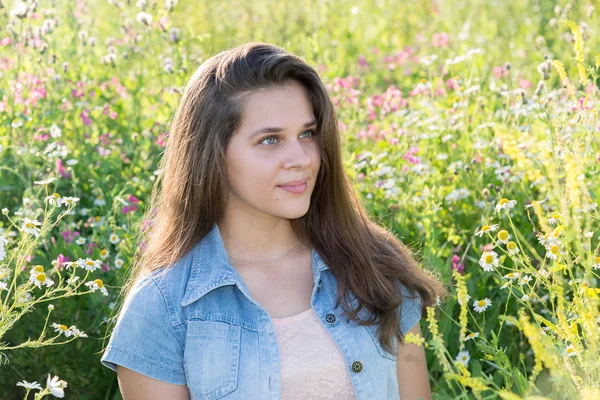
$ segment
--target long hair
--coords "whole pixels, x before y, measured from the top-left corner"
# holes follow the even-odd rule
[[[121,296],[125,298],[139,277],[167,268],[193,248],[223,216],[227,199],[228,183],[225,160],[225,150],[231,137],[240,127],[243,115],[243,108],[248,95],[257,90],[283,86],[294,81],[303,85],[307,91],[317,121],[316,138],[321,152],[321,164],[307,214],[291,221],[292,227],[301,242],[313,247],[332,270],[338,283],[337,307],[341,303],[346,316],[360,324],[379,324],[379,344],[391,354],[391,340],[394,335],[403,343],[404,337],[400,331],[398,307],[403,306],[399,283],[403,283],[412,295],[419,293],[422,301],[421,316],[435,301],[435,296],[447,296],[445,288],[431,273],[421,269],[409,250],[393,234],[369,219],[354,191],[350,180],[343,167],[337,117],[325,87],[316,71],[302,59],[271,43],[249,42],[210,57],[201,64],[188,82],[171,123],[164,155],[159,162],[159,171],[144,218],[150,224],[140,231],[144,239],[134,255],[130,274],[122,288]],[[357,315],[364,306],[370,313],[369,321],[363,321]],[[347,290],[356,296],[358,307],[351,310]]]

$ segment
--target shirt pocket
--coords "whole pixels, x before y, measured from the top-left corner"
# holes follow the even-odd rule
[[[224,322],[199,320],[188,320],[184,357],[187,385],[194,399],[209,400],[219,399],[234,391],[238,384],[241,327]]]
[[[371,325],[369,326],[365,326],[370,335],[381,356],[382,356],[390,360],[397,360],[397,354],[392,354],[386,351],[383,347],[379,342],[378,335],[379,325]],[[397,339],[394,337],[392,337],[392,349],[397,351]]]

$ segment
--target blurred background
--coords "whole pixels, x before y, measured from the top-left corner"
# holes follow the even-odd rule
[[[63,0],[28,2],[0,0],[0,209],[0,236],[5,235],[7,256],[0,264],[2,319],[0,323],[0,399],[23,399],[25,389],[16,383],[37,381],[44,387],[48,373],[68,382],[64,398],[91,399],[120,399],[115,373],[100,364],[101,352],[110,335],[112,311],[135,249],[142,215],[168,135],[169,122],[176,109],[184,85],[201,62],[220,51],[250,41],[272,42],[298,55],[315,67],[327,86],[339,116],[346,168],[372,218],[391,230],[414,250],[422,266],[439,275],[456,296],[436,309],[436,320],[421,320],[434,398],[581,398],[598,398],[597,298],[598,248],[598,78],[598,2],[453,0],[408,2],[387,0],[225,1],[188,0],[170,1]],[[90,279],[100,279],[107,291],[56,299],[50,318],[46,301],[22,313],[10,308],[12,271],[40,265],[55,282],[67,263],[88,257],[102,262]],[[49,211],[47,195],[76,196],[79,202],[32,246],[21,245],[19,227],[27,219],[57,219],[59,207]],[[46,322],[49,333],[51,323],[74,325],[88,335],[65,344],[2,350],[38,338]],[[48,289],[34,287],[22,296],[33,301]],[[53,176],[55,181],[35,184]]]

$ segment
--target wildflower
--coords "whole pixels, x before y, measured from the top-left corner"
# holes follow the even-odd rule
[[[480,266],[481,266],[484,271],[489,272],[493,271],[493,268],[498,266],[498,254],[493,251],[487,251],[482,254],[482,255],[479,261]]]
[[[526,301],[535,302],[537,301],[537,298],[534,292],[530,292],[529,294],[524,294],[521,298],[522,301]]]
[[[73,276],[73,277],[68,279],[67,282],[67,284],[71,285],[72,283],[73,285],[78,281],[79,277],[77,276]]]
[[[89,337],[82,331],[78,330],[75,326],[70,326],[69,329],[74,337]]]
[[[72,334],[72,333],[67,326],[55,323],[52,323],[52,327],[55,328],[55,332],[59,332],[59,334],[63,334],[67,337],[71,336]]]
[[[600,258],[599,256],[595,256],[594,259],[594,263],[592,264],[592,268],[595,269],[600,269]]]
[[[510,255],[515,255],[513,254],[519,253],[519,249],[514,241],[509,241],[506,246],[508,251]]]
[[[471,296],[465,291],[467,290],[459,290],[457,294],[457,300],[460,306],[461,305],[462,305],[464,299],[467,303],[471,298]]]
[[[47,277],[45,273],[41,272],[43,273],[31,274],[30,277],[29,281],[34,284],[41,289],[41,285],[46,285],[46,287],[49,287],[53,285],[54,281]]]
[[[409,332],[410,333],[407,333],[404,339],[405,343],[410,343],[418,345],[416,346],[420,346],[424,343],[425,339],[423,337]]]
[[[473,332],[475,333],[470,333],[466,336],[465,340],[470,340],[475,338],[479,336],[479,332]]]
[[[61,136],[62,130],[55,124],[54,124],[49,128],[50,134],[53,138],[57,138]]]
[[[493,224],[495,225],[485,225],[478,231],[477,231],[475,235],[480,237],[484,234],[483,233],[494,231],[498,228],[498,224]]]
[[[2,210],[2,214],[4,215],[8,215],[9,211],[8,208],[3,208]]]
[[[558,244],[553,244],[546,248],[547,250],[546,254],[546,258],[551,258],[549,259],[555,260],[561,255],[563,254]]]
[[[111,252],[107,249],[101,249],[100,252],[100,256],[102,259],[106,259],[110,253]]]
[[[151,15],[147,13],[142,11],[137,14],[136,19],[139,23],[141,23],[145,25],[151,25],[152,21],[152,17]]]
[[[503,284],[501,287],[501,289],[504,289],[509,287],[512,281],[508,281],[504,283]]]
[[[62,199],[59,193],[53,193],[52,195],[48,196],[45,197],[45,202],[49,203],[51,205],[59,207],[62,203]]]
[[[76,244],[81,245],[85,243],[86,241],[86,239],[82,237],[79,237],[79,238],[75,240],[75,242]]]
[[[570,357],[574,356],[579,353],[575,348],[573,345],[568,345],[570,346],[567,346],[564,353],[562,354],[566,357]]]
[[[498,212],[503,209],[510,209],[514,207],[518,201],[514,200],[509,200],[505,198],[502,198],[496,206],[494,211]]]
[[[53,396],[60,398],[64,398],[64,390],[67,386],[67,382],[63,380],[59,380],[58,376],[55,376],[51,379],[50,374],[48,374],[47,383],[47,388]]]
[[[79,267],[87,270],[91,272],[92,272],[97,269],[101,268],[102,262],[99,260],[93,260],[90,258],[86,258],[85,260],[81,259],[77,260],[76,263]]]
[[[531,276],[527,275],[526,275],[521,278],[520,283],[522,285],[529,283],[532,279]]]
[[[48,307],[49,310],[54,310],[55,306],[53,304],[49,304]]]
[[[37,389],[41,390],[43,388],[37,382],[37,381],[30,383],[24,380],[23,381],[16,384],[16,386],[21,386],[29,390],[33,389]]]
[[[76,204],[80,199],[76,197],[70,197],[66,196],[68,197],[64,197],[61,202],[66,205],[68,206]]]
[[[556,212],[552,214],[551,217],[547,219],[548,224],[553,225],[557,223],[557,222],[562,224],[562,216],[560,213]]]
[[[117,257],[115,260],[115,268],[117,269],[121,269],[124,264],[124,261],[121,259]]]
[[[508,280],[512,280],[517,279],[520,275],[520,273],[518,272],[511,272],[511,273],[504,275],[504,278]]]
[[[473,304],[475,311],[479,312],[480,313],[486,310],[492,304],[489,298],[484,298],[486,299],[475,301]]]
[[[37,237],[38,236],[40,231],[40,230],[36,227],[41,225],[41,222],[40,222],[36,220],[32,220],[26,217],[24,217],[24,221],[22,226],[21,228],[23,232],[33,235]]]
[[[34,181],[34,184],[39,185],[46,185],[54,181],[56,179],[53,177],[48,177],[47,179],[40,181]]]
[[[497,236],[499,241],[505,244],[507,244],[508,240],[511,236],[506,230],[502,230],[498,232]]]
[[[117,244],[121,241],[120,240],[119,236],[114,233],[112,233],[109,238],[109,241],[113,244]]]
[[[584,233],[584,237],[588,238],[592,238],[594,233],[593,231],[589,231]]]
[[[542,199],[544,200],[536,201],[532,201],[531,204],[525,205],[526,210],[527,209],[536,205],[538,205],[543,203],[548,199]]]
[[[96,291],[96,290],[100,290],[101,291],[103,295],[108,296],[108,293],[101,279],[96,279],[96,280],[85,283],[86,286],[90,287],[92,293]]]
[[[466,350],[462,350],[464,351],[459,352],[455,360],[465,365],[466,366],[468,366],[468,361],[469,363],[470,357],[469,352]]]

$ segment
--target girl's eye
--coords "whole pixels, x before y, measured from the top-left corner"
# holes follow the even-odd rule
[[[258,143],[262,143],[269,139],[275,139],[279,137],[276,135],[272,135],[266,137]],[[311,129],[304,132],[304,133],[309,132],[311,132],[311,136],[314,136],[315,134],[315,130]],[[275,144],[276,143],[265,143],[266,145],[271,146]]]

